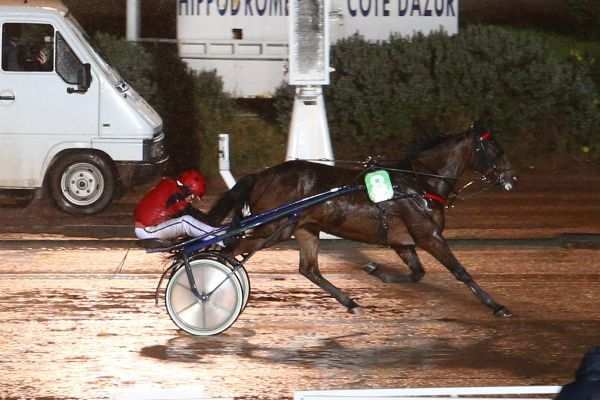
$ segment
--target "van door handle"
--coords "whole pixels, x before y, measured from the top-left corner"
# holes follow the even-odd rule
[[[10,95],[6,96],[0,96],[0,101],[13,101],[17,98],[13,95]]]

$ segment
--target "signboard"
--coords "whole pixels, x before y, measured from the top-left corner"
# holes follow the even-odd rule
[[[327,12],[329,1],[325,0],[297,0],[291,1],[290,16],[291,20],[289,34],[289,84],[294,85],[329,85],[329,45]]]
[[[417,32],[427,33],[433,30],[443,29],[451,35],[458,32],[458,22],[459,0],[330,0],[329,13],[332,24],[332,37],[340,38],[349,36],[357,32],[370,40],[386,40],[392,32],[407,35]],[[290,13],[287,0],[177,0],[177,30],[179,39],[235,39],[232,29],[242,29],[242,40],[265,41],[284,41],[288,39],[287,19]]]
[[[223,77],[225,89],[236,97],[269,96],[285,79],[284,74],[288,56],[289,17],[292,11],[286,0],[177,0],[177,38],[179,42],[180,57],[193,69],[215,70]],[[334,43],[338,40],[358,33],[368,40],[387,40],[391,34],[411,35],[417,32],[427,33],[442,29],[451,35],[458,32],[459,0],[329,0],[328,15],[330,42]],[[301,4],[306,3],[310,6],[311,0],[300,0]],[[314,63],[309,69],[316,71]]]

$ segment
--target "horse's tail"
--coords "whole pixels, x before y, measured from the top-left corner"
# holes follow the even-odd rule
[[[250,174],[240,179],[233,188],[223,194],[207,214],[209,221],[214,225],[220,225],[226,217],[233,211],[234,213],[234,218],[240,218],[243,207],[248,202],[250,194],[256,182],[256,175]]]

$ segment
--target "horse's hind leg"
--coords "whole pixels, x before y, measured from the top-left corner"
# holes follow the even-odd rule
[[[353,312],[359,305],[325,278],[321,274],[318,264],[319,240],[318,234],[305,229],[297,229],[294,233],[300,247],[300,262],[299,269],[300,273],[321,288],[327,292],[348,309],[349,312]]]
[[[425,271],[416,253],[414,246],[405,246],[400,245],[392,247],[408,267],[410,268],[411,272],[409,275],[404,274],[399,271],[391,270],[385,268],[373,263],[369,263],[364,267],[365,271],[386,283],[399,283],[416,282],[420,281],[425,274]]]
[[[440,234],[434,233],[427,237],[417,241],[417,245],[432,255],[441,263],[460,281],[467,285],[471,291],[482,303],[491,308],[496,316],[505,317],[510,317],[512,314],[506,307],[494,301],[492,297],[477,284],[453,254],[444,238]]]

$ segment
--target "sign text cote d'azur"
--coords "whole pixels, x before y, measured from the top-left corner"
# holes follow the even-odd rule
[[[456,0],[345,0],[345,7],[348,15],[354,17],[369,16],[386,17],[391,16],[432,17],[456,17]],[[178,0],[178,16],[288,16],[288,5],[286,0]]]

